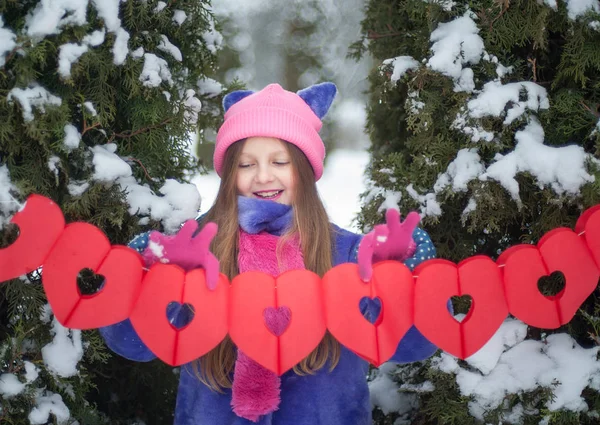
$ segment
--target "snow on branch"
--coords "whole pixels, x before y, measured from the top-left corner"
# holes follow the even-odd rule
[[[19,88],[13,88],[9,93],[6,100],[11,103],[17,100],[21,106],[23,117],[26,122],[30,122],[34,120],[33,109],[34,107],[43,113],[45,112],[45,105],[60,106],[62,103],[62,99],[52,94],[43,87],[35,83],[31,87],[23,89]]]
[[[430,40],[433,44],[430,48],[434,55],[427,61],[427,66],[433,70],[453,78],[455,85],[454,90],[472,92],[475,87],[472,68],[462,68],[465,64],[478,64],[484,53],[484,46],[483,39],[478,35],[479,29],[471,17],[472,13],[468,12],[461,17],[446,23],[442,23],[431,33]]]
[[[200,208],[200,196],[196,187],[192,184],[180,183],[169,178],[158,191],[164,196],[158,196],[147,186],[140,185],[134,178],[130,165],[122,158],[116,154],[117,145],[112,143],[92,147],[94,171],[93,179],[110,185],[117,184],[125,191],[130,214],[152,219],[161,221],[167,233],[175,232],[186,219],[195,219]]]

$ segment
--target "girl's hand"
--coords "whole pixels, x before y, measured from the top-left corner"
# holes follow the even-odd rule
[[[218,229],[217,224],[212,222],[207,223],[199,233],[194,236],[194,234],[197,230],[199,223],[195,220],[187,220],[176,235],[167,236],[157,231],[150,232],[148,246],[144,252],[144,256],[148,264],[158,261],[177,265],[188,271],[200,267],[205,269],[207,285],[210,290],[215,289],[219,276],[219,261],[209,250],[210,243],[216,234]]]
[[[376,225],[373,231],[364,236],[359,246],[358,253],[358,257],[359,273],[362,280],[366,282],[370,281],[372,274],[372,265],[374,262],[391,259],[400,261],[404,260],[414,253],[416,245],[412,238],[412,235],[420,220],[419,214],[415,212],[410,212],[402,223],[400,220],[400,215],[397,209],[391,208],[386,211],[386,224]]]

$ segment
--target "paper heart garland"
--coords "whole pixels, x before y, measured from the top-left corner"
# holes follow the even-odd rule
[[[55,202],[34,194],[11,221],[19,226],[19,236],[13,244],[0,250],[0,281],[8,280],[43,266],[42,280],[50,303],[59,321],[66,326],[83,329],[111,325],[129,317],[143,340],[165,362],[176,365],[195,359],[217,345],[228,334],[252,358],[279,375],[290,369],[316,347],[327,329],[342,343],[362,357],[377,365],[386,360],[413,321],[423,334],[442,349],[462,358],[475,353],[494,332],[508,312],[531,326],[555,328],[568,322],[585,299],[596,287],[600,273],[600,205],[587,209],[577,222],[576,232],[562,227],[546,234],[537,245],[517,245],[504,252],[495,263],[487,257],[472,257],[456,265],[443,260],[431,260],[420,265],[412,275],[401,263],[391,261],[377,264],[374,269],[375,277],[368,286],[359,281],[356,264],[344,264],[333,268],[322,279],[308,271],[296,271],[274,278],[258,273],[243,273],[230,284],[222,275],[217,293],[206,289],[203,269],[183,273],[177,266],[157,264],[143,277],[140,255],[127,247],[111,245],[99,229],[87,223],[72,223],[65,227],[63,215]],[[170,302],[193,305],[195,318],[180,330],[169,323],[165,313]],[[105,284],[97,294],[80,295],[76,277],[86,267],[105,277]],[[558,270],[564,273],[566,281],[564,291],[552,297],[542,296],[537,286],[539,278]],[[470,295],[473,301],[469,314],[460,324],[449,315],[445,304],[454,295]],[[361,315],[359,304],[379,299],[380,312],[373,324]],[[279,328],[269,328],[264,316],[278,315],[289,308],[289,318],[281,322]]]
[[[315,273],[305,270],[294,270],[285,272],[276,278],[261,272],[246,272],[235,277],[231,282],[229,326],[229,334],[236,346],[259,364],[279,375],[290,369],[311,353],[323,338],[326,330],[323,301],[321,293],[321,279]],[[285,330],[278,337],[266,326],[264,315],[265,309],[277,309],[285,306],[290,312],[290,320]]]
[[[414,279],[409,269],[403,264],[393,261],[386,261],[374,265],[371,281],[366,285],[359,276],[358,265],[347,263],[333,268],[323,276],[323,286],[326,309],[327,328],[340,343],[363,358],[377,366],[390,359],[395,352],[399,342],[413,324],[412,315]],[[380,299],[382,307],[376,322],[372,324],[364,317],[359,308],[360,301],[365,297]]]
[[[154,354],[164,362],[173,366],[184,364],[202,356],[218,345],[227,335],[227,318],[229,291],[229,285],[225,276],[221,274],[214,290],[207,289],[205,273],[203,269],[196,269],[186,272],[176,265],[156,264],[149,271],[143,279],[142,289],[134,309],[130,316],[131,323],[142,340]],[[190,322],[180,329],[172,324],[166,313],[168,304],[175,302],[192,305],[194,315]]]

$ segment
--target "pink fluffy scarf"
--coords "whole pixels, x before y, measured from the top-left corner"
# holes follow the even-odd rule
[[[238,350],[234,370],[231,405],[234,413],[253,422],[257,422],[261,416],[272,412],[278,409],[280,401],[280,378],[274,373],[263,367]],[[260,271],[275,277],[286,271],[305,268],[301,251],[297,240],[291,240],[285,244],[280,253],[280,259],[277,258],[277,244],[280,237],[264,232],[252,235],[240,229],[240,248],[238,258],[239,272]],[[271,329],[277,329],[283,326],[276,321],[290,319],[280,315],[276,316],[266,316],[267,326]]]

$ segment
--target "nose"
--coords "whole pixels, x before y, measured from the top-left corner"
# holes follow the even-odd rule
[[[257,173],[255,177],[255,178],[257,182],[262,184],[271,182],[274,178],[274,176],[270,167],[266,164],[262,164],[257,167]]]

